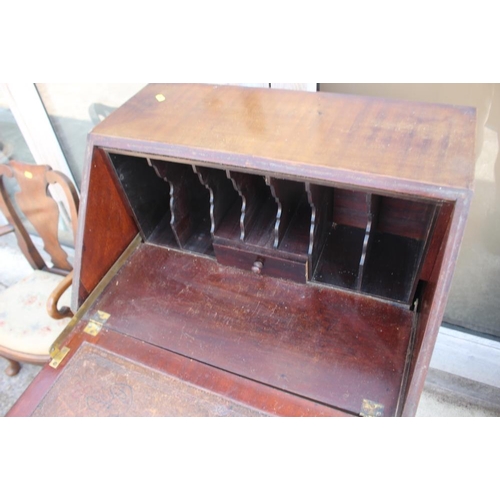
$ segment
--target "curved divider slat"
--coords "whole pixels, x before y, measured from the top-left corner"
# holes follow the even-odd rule
[[[274,227],[274,234],[273,247],[277,249],[283,239],[292,219],[295,215],[303,198],[305,197],[305,188],[303,183],[283,179],[279,179],[270,177],[266,177],[266,184],[270,187],[271,193],[276,202],[277,206],[276,220]]]
[[[379,197],[371,194],[366,194],[366,205],[368,218],[363,242],[363,246],[360,260],[358,273],[356,281],[356,290],[361,290],[367,256],[373,243],[375,228],[377,224],[378,211]]]
[[[148,160],[148,162],[153,168],[156,173],[162,180],[166,182],[169,187],[169,196],[170,218],[170,225],[173,231],[176,241],[180,248],[182,248],[183,244],[182,240],[178,231],[179,223],[179,214],[176,215],[174,208],[177,210],[179,209],[179,203],[174,203],[174,186],[170,181],[167,173],[168,169],[167,163],[155,160]]]
[[[311,208],[311,220],[309,234],[308,257],[309,255],[311,274],[315,269],[329,233],[332,223],[332,219],[333,189],[328,187],[312,184],[306,181],[305,186],[309,204]]]
[[[240,222],[240,241],[247,241],[251,230],[262,211],[263,206],[268,204],[271,194],[269,189],[265,182],[263,177],[255,175],[238,172],[234,172],[228,171],[228,176],[231,180],[234,187],[242,199]]]
[[[365,256],[360,286],[360,291],[372,295],[381,296],[407,304],[411,304],[418,284],[419,277],[430,240],[438,206],[434,203],[379,195],[378,199],[377,220],[371,224],[371,234]]]
[[[149,161],[145,158],[110,152],[106,154],[106,159],[113,168],[116,175],[116,180],[122,188],[122,192],[127,201],[127,205],[130,209],[130,215],[136,223],[142,237],[144,241],[151,241],[157,244],[178,247],[169,223],[170,219],[169,198],[169,187],[166,183],[159,180]]]
[[[310,280],[330,286],[344,288],[410,305],[421,275],[439,205],[428,201],[377,194],[340,187],[328,186],[210,167],[130,156],[109,152],[108,156],[130,205],[144,241],[157,246],[163,246],[213,256],[222,264],[302,283]]]
[[[313,245],[313,260],[316,264],[313,269],[313,279],[319,282],[350,289],[356,290],[363,245],[368,219],[366,193],[342,188],[336,188],[320,186],[313,186],[317,190],[315,203],[316,209],[316,218],[321,217],[323,211],[326,215],[321,233],[314,235],[315,241]],[[323,244],[319,244],[318,235],[324,237]]]
[[[224,170],[213,169],[205,167],[201,167],[193,165],[193,169],[202,183],[209,192],[210,198],[210,232],[213,237],[223,222],[223,220],[238,199],[238,193],[234,188],[233,184]]]
[[[210,232],[210,209],[209,194],[200,181],[197,174],[187,165],[165,161],[151,160],[151,165],[159,177],[170,185],[170,209],[171,215],[170,224],[180,248],[197,252],[211,254],[213,250]]]

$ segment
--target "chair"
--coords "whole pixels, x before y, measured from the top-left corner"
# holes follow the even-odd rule
[[[3,236],[10,233],[14,231],[14,228],[9,224],[5,225],[0,226],[0,236]]]
[[[75,187],[65,175],[45,165],[30,165],[12,160],[9,164],[0,164],[0,209],[14,230],[20,249],[35,271],[31,275],[0,293],[0,356],[8,360],[10,364],[5,371],[9,376],[17,375],[20,368],[19,362],[43,364],[49,361],[49,348],[73,315],[68,307],[58,308],[58,302],[61,296],[71,285],[73,272],[66,253],[62,248],[58,239],[59,208],[48,189],[49,184],[57,184],[61,187],[67,199],[72,223],[73,239],[76,234],[77,214],[79,202]],[[36,248],[29,234],[15,208],[13,200],[9,197],[3,181],[6,177],[15,178],[20,189],[14,196],[17,206],[34,228],[43,241],[45,251],[53,261],[51,267],[46,263]]]

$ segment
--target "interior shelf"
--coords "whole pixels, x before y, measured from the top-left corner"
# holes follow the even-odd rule
[[[404,302],[411,300],[411,294],[413,287],[413,281],[424,242],[422,241],[388,233],[377,232],[372,236],[373,242],[371,251],[367,257],[366,269],[364,273],[361,288],[363,292]]]
[[[313,276],[314,281],[346,288],[351,289],[356,289],[359,267],[365,235],[365,229],[342,225],[336,225],[329,232]]]
[[[221,231],[229,237],[237,237],[239,233],[238,228],[239,219],[238,215],[241,210],[241,201],[229,178],[226,171],[203,167],[193,166],[193,170],[198,176],[201,183],[209,192],[210,212],[210,232],[212,236]]]
[[[171,228],[165,221],[170,221],[170,204],[169,185],[159,181],[157,176],[145,158],[109,153],[109,158],[115,169],[119,181],[124,191],[144,241],[152,239],[160,244],[174,247],[178,246]]]
[[[359,290],[359,276],[363,267],[362,263],[366,252],[365,240],[368,224],[371,219],[370,208],[371,197],[365,193],[335,188],[324,188],[330,191],[331,202],[326,205],[318,205],[317,210],[326,212],[323,217],[328,230],[323,247],[322,247],[314,268],[313,280],[323,283]]]
[[[266,181],[276,202],[277,210],[273,238],[273,248],[287,249],[293,253],[306,254],[308,249],[308,239],[311,221],[311,208],[307,199],[307,195],[304,184],[299,182],[283,179],[279,179],[267,176]]]
[[[361,283],[361,290],[366,293],[408,303],[412,300],[417,285],[418,275],[423,263],[423,258],[428,245],[436,216],[437,208],[434,204],[380,196],[377,205],[377,217],[372,229],[370,237],[370,250],[367,254],[364,274]]]
[[[209,193],[199,181],[197,173],[184,165],[166,161],[152,160],[151,165],[158,176],[169,185],[170,225],[179,247],[186,250],[204,254],[213,254],[213,249],[211,236],[210,205]]]
[[[310,281],[333,287],[339,287],[411,305],[425,257],[439,204],[361,191],[246,173],[225,169],[132,157],[110,153],[109,157],[129,202],[144,240],[159,246],[179,249],[214,257],[222,264],[303,283]]]
[[[239,172],[228,172],[228,175],[241,199],[240,228],[240,240],[250,245],[265,247],[272,247],[273,243],[273,229],[275,224],[277,209],[276,202],[270,190],[262,176],[247,174]]]
[[[171,217],[169,209],[157,226],[151,234],[147,241],[153,244],[173,248],[178,248],[178,244],[175,236],[170,224]]]
[[[307,255],[309,250],[311,223],[311,207],[307,199],[307,195],[304,193],[297,199],[296,204],[293,208],[290,218],[283,231],[283,235],[279,240],[278,249],[291,254],[302,255]]]

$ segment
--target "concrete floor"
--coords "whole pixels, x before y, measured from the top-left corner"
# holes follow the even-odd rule
[[[500,342],[441,327],[425,386],[417,413],[417,417],[489,417],[500,416]],[[0,292],[20,280],[31,272],[31,268],[19,250],[14,234],[10,234],[0,238]],[[41,368],[37,366],[24,364],[16,377],[7,377],[4,372],[7,362],[0,357],[0,416],[4,416],[10,408],[21,395]]]

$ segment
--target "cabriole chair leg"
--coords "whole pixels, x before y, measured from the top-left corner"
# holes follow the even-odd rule
[[[5,358],[9,363],[9,364],[5,370],[6,375],[10,377],[17,375],[20,370],[21,366],[19,362],[9,359]]]

